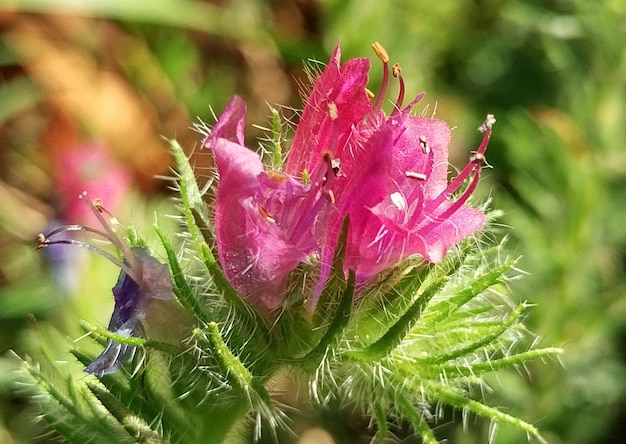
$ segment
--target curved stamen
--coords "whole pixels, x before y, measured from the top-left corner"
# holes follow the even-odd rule
[[[107,221],[102,217],[102,212],[110,213],[104,209],[100,201],[93,202],[89,197],[85,190],[78,198],[85,202],[96,217],[104,229],[109,235],[108,239],[119,249],[125,259],[133,269],[140,269],[137,268],[139,264],[133,253],[124,242],[122,242],[119,236]],[[140,279],[136,284],[142,285],[142,281]]]
[[[64,225],[58,227],[50,231],[47,235],[39,234],[37,238],[38,243],[37,248],[44,248],[51,245],[60,244],[72,245],[87,249],[101,255],[120,268],[140,287],[144,284],[142,276],[142,267],[139,261],[131,249],[130,246],[123,242],[113,227],[112,224],[117,224],[115,217],[107,210],[102,205],[101,201],[97,199],[93,202],[88,195],[86,191],[79,195],[79,199],[85,203],[96,217],[104,229],[104,231],[97,229],[76,224]],[[101,237],[112,243],[121,253],[123,260],[120,260],[110,253],[89,243],[83,241],[72,239],[67,239],[51,240],[51,238],[65,232],[70,232],[73,231],[80,231],[92,233]],[[110,217],[111,224],[104,219],[103,213]]]
[[[404,100],[405,90],[405,85],[401,73],[401,69],[399,64],[395,63],[392,67],[392,75],[398,79],[399,85],[399,90],[397,99],[394,105],[394,109],[391,113],[392,116],[398,114],[400,111],[402,104]]]
[[[437,207],[450,197],[470,175],[477,165],[479,169],[484,160],[484,155],[491,133],[491,122],[490,118],[493,119],[493,115],[489,115],[481,128],[485,127],[483,137],[479,146],[472,156],[470,160],[456,177],[451,181],[443,192],[432,201],[432,206]]]
[[[444,211],[428,221],[419,231],[423,235],[427,233],[437,226],[441,222],[446,220],[452,216],[458,209],[464,205],[478,184],[480,176],[480,165],[478,162],[475,166],[475,173],[467,187],[459,197]]]
[[[51,231],[45,235],[41,234],[38,236],[39,248],[45,247],[45,243],[52,237],[56,235],[64,232],[73,231],[84,231],[96,234],[110,241],[109,234],[96,229],[76,224],[71,225],[63,225],[56,228]]]
[[[376,96],[375,101],[373,105],[373,110],[377,111],[381,109],[382,103],[387,90],[388,84],[389,74],[388,65],[389,59],[388,55],[386,51],[379,42],[375,42],[371,45],[376,55],[383,63],[383,76],[379,90],[378,94]]]
[[[67,239],[52,241],[47,238],[41,233],[39,237],[38,235],[39,244],[37,248],[45,248],[51,245],[72,245],[86,249],[101,255],[124,271],[128,276],[136,282],[141,282],[141,278],[129,265],[118,259],[110,253],[100,248],[83,241],[81,241],[74,239]]]
[[[453,215],[468,199],[477,186],[480,176],[481,167],[485,160],[484,154],[491,134],[491,129],[495,120],[494,116],[490,114],[479,128],[479,131],[483,132],[483,137],[479,146],[461,172],[455,177],[441,194],[434,200],[430,203],[431,211],[441,206],[441,204],[459,188],[462,182],[472,175],[471,180],[461,194],[453,201],[451,205],[433,219],[429,220],[419,231],[423,234],[430,232],[436,225],[436,223],[445,220]]]

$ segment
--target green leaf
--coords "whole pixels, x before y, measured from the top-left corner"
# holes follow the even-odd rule
[[[212,236],[212,225],[206,204],[203,199],[203,195],[198,186],[193,169],[189,162],[187,156],[176,140],[169,140],[170,149],[173,154],[177,173],[178,174],[177,183],[182,204],[182,209],[183,217],[192,240],[195,244],[199,244],[201,240],[206,236]],[[201,222],[200,226],[207,227],[202,233],[196,221],[198,218]],[[213,244],[212,239],[207,240]]]
[[[377,361],[385,356],[398,346],[411,328],[420,318],[423,309],[448,280],[446,276],[433,283],[414,299],[413,303],[400,317],[396,323],[389,327],[385,334],[373,343],[361,349],[352,350],[345,353],[345,356],[349,358],[367,362]],[[406,279],[415,279],[411,273]],[[405,296],[410,299],[414,296],[410,293]]]
[[[166,252],[167,257],[173,280],[173,291],[183,307],[196,318],[205,322],[209,322],[212,317],[211,313],[207,310],[206,306],[198,297],[197,293],[192,290],[187,281],[184,273],[176,254],[173,249],[168,239],[158,226],[156,232]]]
[[[475,351],[492,343],[511,327],[518,319],[526,305],[521,303],[505,320],[498,323],[492,328],[489,328],[490,332],[483,334],[484,324],[476,322],[472,323],[468,323],[467,328],[476,331],[482,331],[478,339],[466,344],[461,344],[453,348],[445,353],[426,358],[422,358],[418,357],[414,358],[415,362],[426,365],[437,364],[456,359]]]
[[[460,308],[490,287],[500,282],[501,276],[515,264],[516,260],[511,260],[493,269],[487,271],[475,278],[467,284],[463,284],[463,288],[453,296],[433,304],[429,307],[428,322],[434,325],[455,313]]]
[[[436,439],[431,429],[422,417],[421,413],[416,408],[404,395],[399,394],[394,397],[395,406],[402,416],[408,420],[422,440],[423,444],[438,444],[439,441]]]
[[[321,326],[328,323],[329,319],[333,316],[336,311],[336,305],[338,300],[337,296],[343,293],[347,285],[343,269],[347,240],[349,225],[349,217],[347,214],[343,220],[337,242],[334,251],[329,274],[317,300],[313,317],[314,329],[318,329]]]
[[[495,422],[510,425],[519,429],[534,437],[542,443],[546,443],[545,439],[541,436],[538,430],[532,425],[515,417],[502,412],[496,409],[469,398],[447,386],[430,381],[426,381],[422,386],[425,393],[434,399],[460,409],[464,409]]]
[[[250,335],[243,339],[242,337],[243,342],[249,344],[250,348],[257,350],[262,350],[270,343],[271,337],[270,331],[266,320],[260,313],[238,294],[224,275],[212,252],[206,243],[202,243],[201,248],[206,268],[212,278],[216,288],[234,312],[235,321],[244,329],[250,331]]]
[[[315,347],[304,357],[300,360],[308,370],[316,370],[321,360],[327,355],[327,351],[337,345],[342,336],[350,318],[353,301],[355,285],[355,272],[350,268],[346,285],[337,302],[336,307],[327,329]]]

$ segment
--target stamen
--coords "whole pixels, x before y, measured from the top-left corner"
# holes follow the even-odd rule
[[[426,174],[422,173],[415,172],[411,171],[406,171],[405,174],[406,177],[412,178],[420,180],[426,180],[427,178]]]
[[[338,117],[338,109],[335,103],[333,102],[328,102],[327,107],[328,112],[329,116],[332,120],[336,120]]]
[[[128,261],[131,268],[135,268],[139,265],[134,255],[126,245],[121,240],[117,234],[102,216],[103,211],[109,214],[109,211],[104,210],[102,204],[98,203],[99,209],[89,197],[86,191],[85,191],[78,197],[85,202],[99,221],[102,226],[109,235],[108,239],[119,249],[123,257]],[[141,287],[142,283],[141,281],[136,281]]]
[[[486,133],[484,132],[490,131],[493,125],[496,121],[495,116],[492,114],[488,114],[486,117],[485,121],[480,125],[478,129],[481,133]]]
[[[373,110],[377,111],[381,109],[381,107],[386,91],[387,91],[389,74],[388,69],[388,64],[389,58],[386,51],[379,42],[375,42],[371,45],[377,57],[383,62],[383,76],[379,90],[378,94],[373,105]]]
[[[141,277],[126,263],[120,260],[108,252],[100,248],[86,242],[74,239],[50,240],[50,237],[65,231],[86,231],[95,233],[101,235],[105,234],[97,230],[77,225],[68,225],[54,230],[47,236],[41,233],[37,236],[37,249],[45,248],[51,245],[72,245],[86,249],[96,253],[104,257],[115,265],[121,269],[137,283],[142,282]]]
[[[331,182],[335,175],[332,167],[333,163],[333,156],[331,150],[324,150],[321,154],[323,162],[320,163],[315,175],[310,182],[312,188],[308,191],[306,199],[302,200],[294,212],[298,215],[287,227],[287,236],[296,244],[308,231],[303,228],[311,225],[313,219],[317,217],[318,211],[322,204],[322,197],[328,198],[332,204],[335,199],[332,193],[328,193]]]
[[[476,169],[479,171],[482,164],[485,160],[484,152],[486,150],[491,133],[491,127],[495,120],[494,116],[490,114],[486,119],[479,129],[484,129],[483,137],[479,146],[470,158],[470,160],[461,171],[448,185],[444,191],[432,203],[438,206],[458,189],[463,181]]]
[[[80,225],[62,225],[52,230],[46,235],[40,234],[37,238],[38,242],[41,238],[42,235],[44,239],[44,242],[50,239],[51,237],[64,232],[73,231],[84,231],[96,234],[111,242],[112,242],[110,238],[108,233],[93,228]]]
[[[365,92],[369,99],[370,99],[374,98],[375,94],[370,90],[367,88],[365,88]]]
[[[394,206],[399,210],[406,210],[407,206],[407,202],[406,201],[400,192],[394,192],[390,194],[390,199]]]
[[[468,199],[475,189],[478,184],[480,176],[480,164],[475,164],[476,167],[475,172],[469,184],[460,196],[443,212],[434,219],[430,220],[420,231],[422,234],[426,234],[436,226],[438,222],[444,221],[453,215]]]
[[[389,60],[388,54],[387,53],[383,46],[377,41],[375,41],[371,46],[375,53],[378,58],[385,64],[387,64]]]
[[[276,222],[276,220],[271,216],[270,215],[267,210],[263,205],[259,205],[258,208],[258,210],[262,217],[269,222],[275,224]]]
[[[332,190],[330,189],[324,189],[323,191],[324,195],[327,199],[332,205],[335,205],[336,202],[334,194]]]
[[[449,217],[465,203],[478,184],[482,164],[485,162],[485,152],[491,133],[491,129],[495,119],[493,115],[489,114],[484,122],[478,129],[483,132],[483,136],[480,145],[470,158],[470,160],[456,177],[450,182],[446,188],[431,204],[433,208],[437,208],[457,190],[466,179],[472,175],[470,182],[467,186],[450,207],[449,207],[441,214],[437,216],[437,220],[444,220]],[[421,230],[428,231],[433,228],[435,221],[432,221]]]
[[[288,180],[288,176],[287,175],[283,173],[278,171],[266,170],[265,173],[271,180],[277,183],[283,183]]]
[[[132,279],[141,287],[144,284],[142,276],[142,266],[135,255],[127,244],[121,240],[114,227],[120,225],[115,218],[102,204],[100,199],[91,200],[85,191],[79,195],[79,199],[83,201],[98,220],[104,229],[104,231],[80,225],[64,225],[52,230],[47,236],[41,234],[37,236],[38,248],[42,248],[50,245],[59,244],[69,244],[88,249],[103,256],[119,267]],[[122,262],[109,253],[99,248],[85,242],[72,239],[52,240],[50,238],[60,233],[70,231],[83,231],[92,233],[102,237],[112,243],[120,252],[124,260]],[[110,218],[110,224],[105,219],[102,214],[107,214]]]
[[[394,115],[400,112],[401,107],[404,100],[405,90],[405,85],[401,73],[401,69],[399,64],[395,63],[392,67],[392,75],[398,79],[399,85],[399,90],[397,99],[394,105],[394,109],[391,114]]]

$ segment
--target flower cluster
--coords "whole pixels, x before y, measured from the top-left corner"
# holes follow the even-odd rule
[[[314,82],[285,159],[277,142],[271,168],[265,165],[260,155],[244,146],[245,103],[238,96],[231,99],[203,141],[217,168],[216,187],[202,186],[182,147],[170,140],[176,168],[174,187],[179,193],[178,243],[173,243],[157,225],[156,231],[168,262],[162,265],[130,231],[120,236],[117,222],[100,203],[81,196],[103,229],[68,224],[39,237],[39,245],[72,244],[100,253],[122,269],[113,291],[115,305],[107,332],[93,327],[87,333],[109,340],[98,357],[76,352],[86,371],[100,377],[117,371],[142,346],[146,364],[98,381],[81,376],[65,396],[36,367],[26,364],[39,394],[43,394],[42,415],[73,442],[93,441],[95,429],[105,442],[228,442],[251,417],[256,440],[268,430],[277,443],[288,428],[289,412],[269,394],[293,374],[307,386],[298,389],[302,410],[348,404],[372,419],[376,442],[386,442],[397,424],[407,424],[427,444],[439,442],[433,427],[439,414],[431,406],[445,405],[515,427],[530,436],[542,439],[534,426],[471,398],[475,387],[484,388],[483,374],[559,353],[560,349],[518,350],[526,331],[520,321],[526,303],[512,307],[503,284],[516,261],[505,259],[500,246],[479,250],[470,241],[454,255],[447,252],[485,224],[485,214],[467,204],[477,185],[494,119],[490,114],[479,128],[483,138],[465,166],[448,181],[448,146],[451,131],[444,121],[411,113],[422,94],[405,103],[403,79],[398,65],[390,66],[384,49],[376,43],[374,49],[384,68],[380,91],[374,95],[366,89],[370,61],[360,57],[341,64],[339,46]],[[88,232],[109,240],[119,251],[121,260],[93,244],[65,236],[72,232]],[[397,79],[399,93],[389,114],[382,109],[391,76]]]
[[[280,305],[286,276],[298,263],[316,261],[320,263],[320,289],[329,273],[332,256],[343,220],[348,216],[349,224],[344,271],[352,268],[361,287],[381,271],[416,253],[429,262],[439,262],[450,247],[483,226],[485,214],[465,204],[477,184],[494,118],[489,115],[480,129],[485,135],[469,162],[451,182],[447,182],[449,127],[441,120],[413,115],[411,111],[421,94],[404,106],[404,85],[398,64],[390,69],[399,82],[399,93],[391,113],[387,116],[381,108],[389,80],[388,55],[377,42],[374,48],[384,67],[381,88],[373,100],[366,88],[369,60],[365,58],[351,59],[341,66],[339,46],[335,48],[326,67],[316,80],[307,99],[282,171],[267,170],[259,155],[244,146],[245,103],[238,97],[232,98],[205,140],[205,146],[213,152],[220,177],[214,209],[217,250],[226,275],[235,288],[256,306],[271,310]]]

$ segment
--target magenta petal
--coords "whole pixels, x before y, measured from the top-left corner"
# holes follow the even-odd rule
[[[483,226],[485,219],[485,215],[479,210],[463,205],[450,216],[437,222],[437,214],[429,216],[437,223],[431,224],[429,230],[417,230],[417,236],[419,236],[425,241],[425,250],[417,252],[430,262],[438,262],[443,259],[448,249]]]
[[[392,124],[395,129],[396,136],[393,142],[393,160],[397,176],[403,176],[407,171],[422,172],[428,175],[424,189],[426,196],[432,197],[441,193],[447,187],[448,159],[448,146],[451,135],[448,125],[442,120],[412,116],[405,113],[391,119],[388,124]],[[430,156],[426,153],[430,151]]]
[[[418,254],[432,262],[441,261],[450,247],[481,227],[485,216],[479,211],[462,204],[451,215],[445,212],[453,204],[445,199],[439,204],[435,200],[447,187],[447,146],[451,133],[445,122],[406,115],[399,115],[389,119],[365,141],[357,162],[359,168],[351,172],[344,182],[346,187],[339,208],[339,215],[350,213],[350,228],[346,250],[345,267],[354,269],[359,282],[364,282],[377,273],[413,254]],[[332,225],[335,233],[340,222],[338,216]],[[325,256],[331,253],[328,245],[325,250]]]
[[[217,121],[213,126],[210,134],[205,141],[205,145],[209,145],[219,138],[225,139],[243,145],[244,141],[244,130],[246,107],[245,102],[238,96],[233,96],[228,102]]]
[[[305,200],[305,191],[300,183],[286,177],[277,181],[265,173],[260,157],[245,147],[223,139],[219,139],[211,145],[220,177],[215,202],[215,229],[218,254],[226,276],[237,291],[253,303],[271,310],[280,304],[284,296],[280,290],[288,273],[307,258],[316,246],[316,238],[290,231],[302,209],[297,205]],[[283,209],[285,213],[284,224],[278,214],[271,215],[269,211]],[[311,223],[302,229],[311,229]]]
[[[287,157],[284,171],[298,178],[303,170],[312,171],[321,161],[323,150],[332,150],[334,157],[342,157],[342,151],[347,145],[355,126],[371,111],[371,104],[365,90],[370,63],[368,59],[364,58],[351,59],[341,66],[339,46],[336,46],[325,69],[315,81],[311,92],[308,96]],[[330,107],[335,107],[336,116],[331,117]]]

